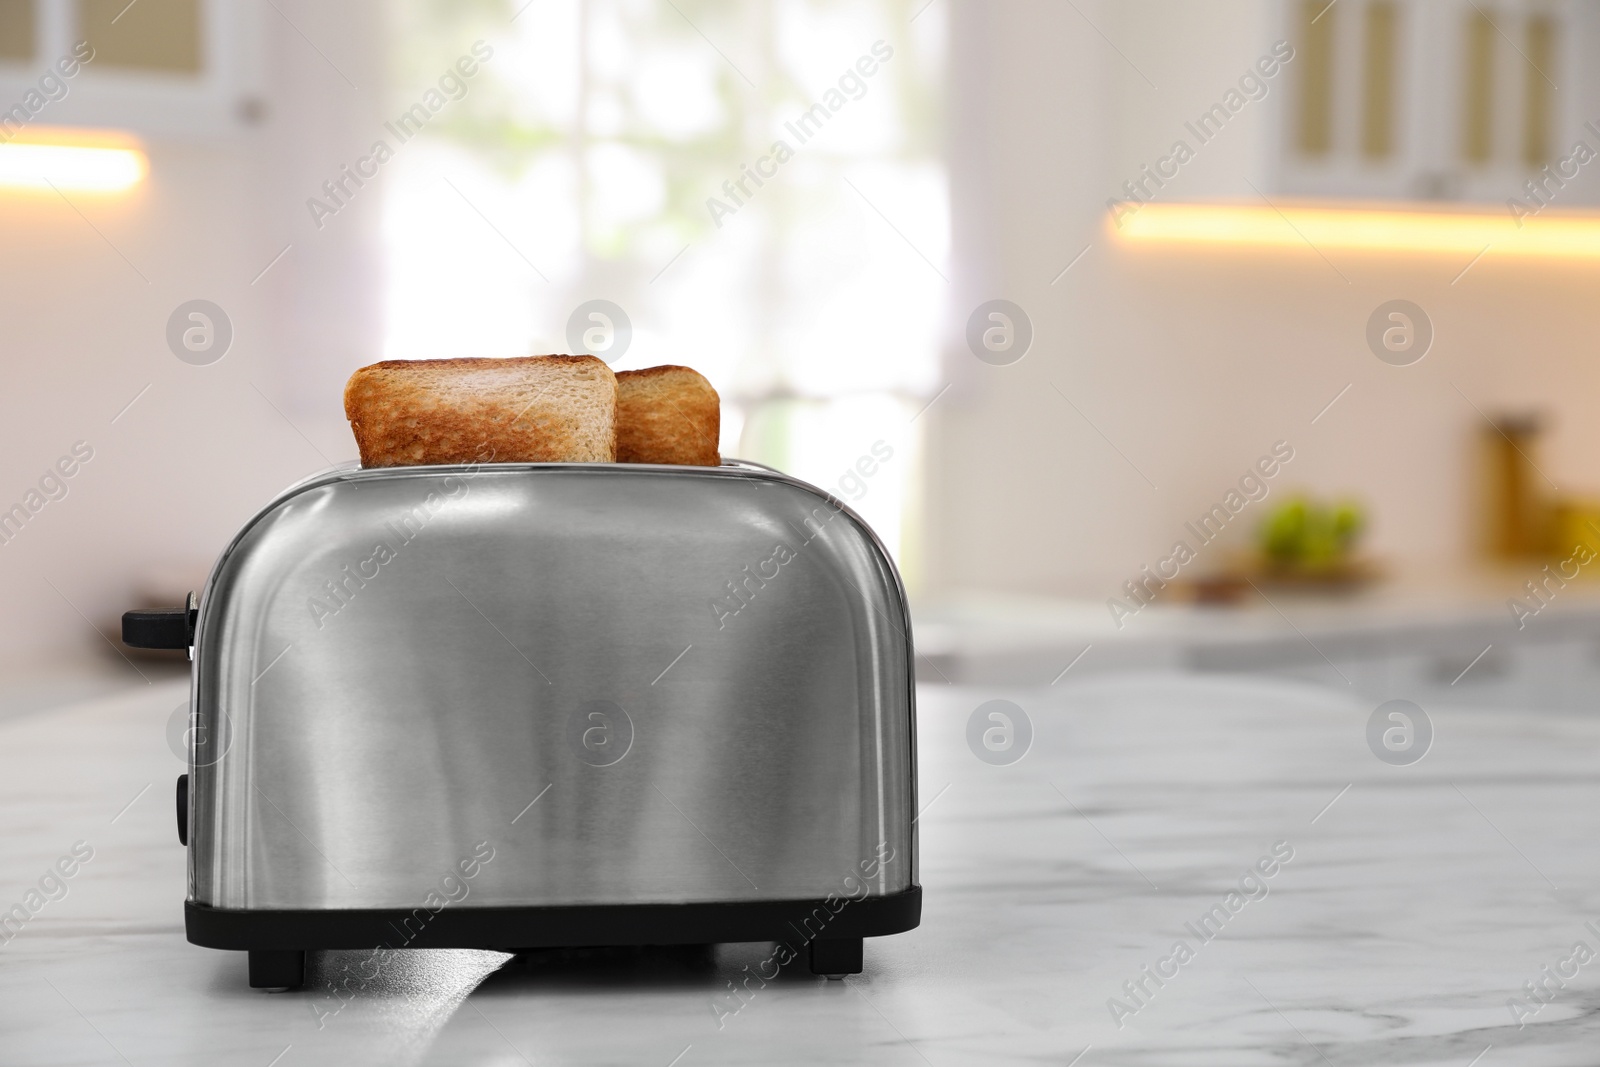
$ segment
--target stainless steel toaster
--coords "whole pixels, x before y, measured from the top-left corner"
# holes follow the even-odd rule
[[[202,594],[180,610],[125,614],[123,639],[132,646],[190,648],[192,666],[190,767],[178,784],[179,836],[188,847],[187,937],[195,945],[248,951],[251,986],[301,985],[307,950],[427,947],[529,948],[774,941],[829,976],[862,970],[862,938],[905,931],[920,922],[911,631],[904,592],[892,561],[866,524],[829,494],[764,466],[731,460],[719,468],[594,464],[508,464],[329,470],[285,491],[245,525],[218,559]]]

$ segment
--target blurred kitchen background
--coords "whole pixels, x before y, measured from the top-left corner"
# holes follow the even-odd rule
[[[356,455],[340,396],[352,369],[380,359],[596,351],[621,369],[675,361],[704,371],[724,397],[724,453],[774,465],[834,491],[870,521],[896,555],[918,611],[919,680],[1022,687],[1104,670],[1243,670],[1295,674],[1367,694],[1586,708],[1600,676],[1600,300],[1600,6],[1591,0],[347,0],[0,0],[0,298],[4,384],[0,398],[0,715],[41,707],[173,669],[119,647],[115,621],[124,607],[177,602],[244,521],[291,482]]]

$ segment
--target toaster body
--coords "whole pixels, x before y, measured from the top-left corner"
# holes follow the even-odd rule
[[[188,842],[187,935],[196,944],[251,951],[252,985],[295,985],[305,949],[401,947],[534,947],[775,940],[808,951],[819,974],[861,970],[861,938],[906,930],[919,922],[911,627],[894,565],[865,524],[828,494],[766,468],[732,462],[720,468],[537,464],[333,470],[285,492],[239,533],[215,566],[193,620],[192,759],[180,811]]]

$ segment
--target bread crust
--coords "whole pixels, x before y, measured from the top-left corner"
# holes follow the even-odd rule
[[[365,467],[484,462],[615,462],[617,382],[608,365],[592,356],[551,355],[508,359],[387,360],[358,369],[345,385],[344,404]]]
[[[617,373],[617,462],[686,465],[718,466],[721,462],[718,446],[720,435],[720,399],[714,387],[694,369],[673,364]]]

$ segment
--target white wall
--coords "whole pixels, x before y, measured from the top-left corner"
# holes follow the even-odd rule
[[[1277,485],[1360,491],[1372,504],[1374,549],[1406,567],[1468,558],[1473,540],[1470,455],[1482,421],[1461,393],[1491,412],[1513,404],[1546,407],[1555,423],[1543,466],[1564,490],[1600,493],[1600,372],[1590,354],[1599,325],[1592,267],[1484,259],[1453,287],[1461,263],[1427,258],[1334,256],[1349,285],[1313,252],[1133,252],[1106,237],[1104,200],[1234,80],[1273,39],[1256,0],[1205,3],[940,0],[924,17],[951,18],[952,337],[978,300],[1006,296],[1030,310],[1038,335],[1032,353],[1014,367],[985,367],[952,342],[948,370],[956,386],[928,411],[925,586],[934,592],[973,588],[1110,596],[1278,439],[1290,439],[1298,455]],[[0,668],[105,647],[78,612],[105,626],[129,602],[137,576],[165,560],[208,562],[244,519],[289,482],[355,452],[338,405],[348,371],[381,355],[376,227],[382,188],[370,189],[319,232],[311,226],[304,199],[369,144],[384,115],[383,38],[378,0],[332,5],[277,3],[359,87],[356,91],[278,15],[266,13],[269,121],[231,141],[150,143],[151,179],[134,197],[79,204],[101,235],[58,199],[0,196],[8,254],[0,264],[5,390],[0,395],[0,505],[17,501],[76,439],[89,440],[97,456],[0,554]],[[1173,195],[1253,195],[1242,181],[1260,162],[1271,112],[1253,105],[1186,169]],[[1439,333],[1432,354],[1411,369],[1383,366],[1364,348],[1362,326],[1377,303],[1402,295],[1429,309]],[[234,351],[213,367],[188,367],[167,352],[162,331],[173,307],[198,296],[223,304],[237,327]],[[1051,387],[1058,388],[1160,488],[1154,490]],[[1309,421],[1348,382],[1353,388],[1315,427]],[[295,246],[257,285],[249,283],[286,243]],[[152,387],[114,426],[109,420],[147,383]],[[1055,276],[1089,242],[1093,249],[1057,283]],[[146,285],[107,241],[151,279]]]
[[[151,177],[132,195],[113,199],[73,198],[83,217],[54,195],[0,194],[0,225],[8,250],[0,266],[1,355],[6,383],[0,405],[0,508],[21,500],[50,464],[83,439],[95,455],[69,482],[68,496],[46,505],[0,553],[0,663],[14,671],[56,656],[111,654],[84,617],[111,633],[141,574],[168,561],[203,567],[249,515],[288,483],[355,451],[338,410],[338,385],[351,368],[373,357],[380,342],[374,274],[362,268],[375,232],[376,194],[318,234],[303,203],[324,177],[370,142],[384,94],[381,26],[373,3],[278,2],[278,7],[361,88],[355,91],[284,19],[268,8],[262,45],[269,72],[267,121],[223,140],[147,140]],[[166,319],[178,304],[196,297],[215,301],[231,316],[236,337],[226,358],[206,368],[181,363],[165,346]],[[293,249],[256,285],[251,280],[290,242]],[[330,399],[315,408],[296,399],[313,392]],[[113,425],[112,418],[148,384],[149,390]],[[315,391],[293,388],[314,379]]]
[[[1490,413],[1534,405],[1550,412],[1554,424],[1541,465],[1562,490],[1600,496],[1600,371],[1592,357],[1600,314],[1592,295],[1596,266],[1497,259],[1492,251],[1453,286],[1465,262],[1449,257],[1331,254],[1337,272],[1314,251],[1133,250],[1107,235],[1105,201],[1243,73],[1275,38],[1269,6],[1255,2],[1128,2],[1067,5],[1031,0],[1000,4],[953,0],[952,179],[955,219],[956,329],[979,300],[1001,296],[1021,304],[1032,316],[1037,337],[1030,355],[1011,367],[985,367],[952,341],[949,370],[961,387],[929,412],[929,585],[944,592],[971,588],[1109,597],[1146,562],[1154,562],[1275,440],[1290,440],[1297,452],[1275,487],[1357,492],[1371,505],[1371,548],[1404,570],[1467,562],[1477,541],[1473,452],[1485,422],[1464,396]],[[1234,197],[1253,201],[1274,115],[1252,103],[1179,174],[1162,198]],[[1399,369],[1378,362],[1362,339],[1366,320],[1377,304],[1399,296],[1422,304],[1437,328],[1433,350],[1420,364]],[[1092,250],[1054,286],[1050,280],[1091,241]],[[1348,383],[1351,391],[1313,426],[1310,420]],[[1120,449],[1158,488],[1151,488],[1114,449]],[[1280,75],[1271,91],[1281,99],[1289,83]]]

